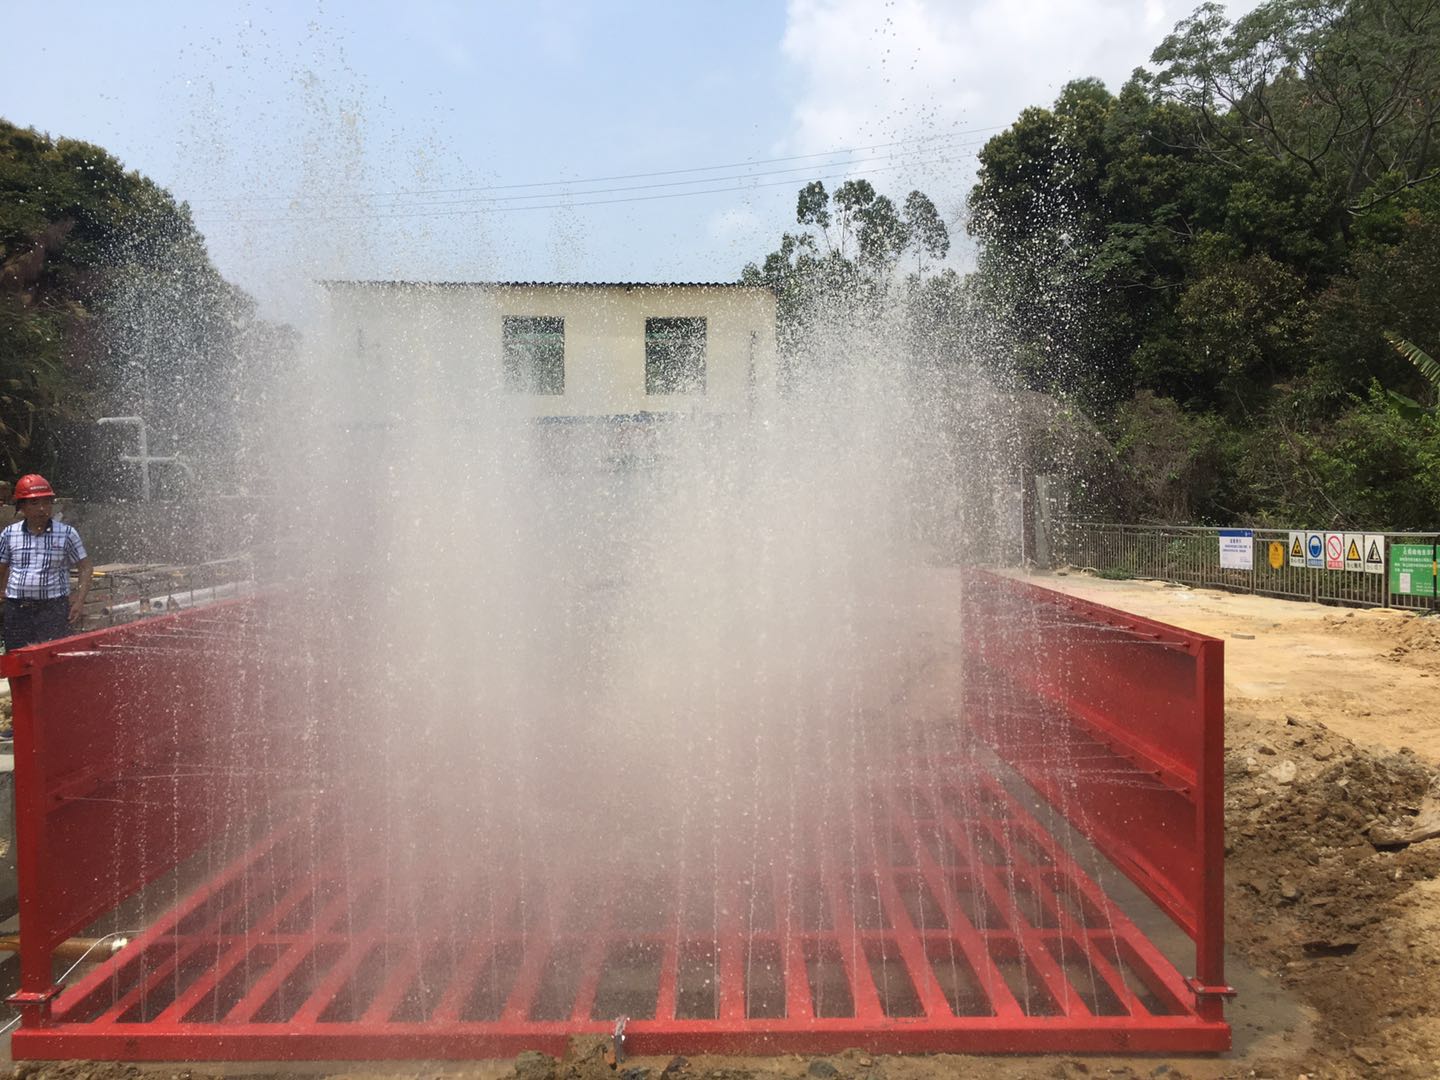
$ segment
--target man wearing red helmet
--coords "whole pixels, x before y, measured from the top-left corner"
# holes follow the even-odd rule
[[[7,651],[67,635],[71,623],[79,623],[93,568],[76,529],[52,518],[55,493],[43,476],[32,474],[21,477],[14,486],[14,501],[21,520],[0,530],[0,592],[4,597],[4,645]],[[78,589],[70,595],[69,568],[79,568]]]

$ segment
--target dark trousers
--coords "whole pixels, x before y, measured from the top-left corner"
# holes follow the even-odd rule
[[[4,601],[3,643],[7,652],[25,646],[52,640],[69,635],[69,596],[45,600],[20,600],[8,598]]]

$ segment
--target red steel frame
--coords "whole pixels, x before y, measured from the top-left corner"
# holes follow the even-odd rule
[[[1195,941],[1195,974],[1190,981],[1203,1017],[1223,1022],[1223,1001],[1234,993],[1224,980],[1224,690],[1223,641],[997,575],[976,574],[967,589],[966,658],[984,698],[970,714],[972,729],[1157,903]]]
[[[524,884],[506,876],[420,882],[425,913],[407,921],[384,917],[386,868],[379,857],[356,860],[340,819],[270,823],[127,946],[60,993],[53,949],[212,840],[217,775],[229,805],[269,806],[265,779],[226,772],[268,700],[241,692],[263,600],[243,600],[19,651],[2,662],[14,690],[22,942],[21,1028],[13,1035],[13,1056],[32,1059],[203,1060],[485,1058],[532,1048],[559,1054],[573,1034],[609,1034],[623,1013],[629,1054],[831,1052],[859,1044],[877,1052],[1212,1051],[1227,1048],[1221,935],[1221,643],[998,577],[977,574],[966,586],[965,735],[920,773],[881,769],[856,803],[874,810],[847,832],[816,818],[758,873],[719,863],[684,881],[672,866],[617,866],[604,878]],[[1055,809],[1153,898],[1197,943],[1196,976],[1186,980],[1116,905],[1048,820]],[[996,754],[1050,804],[1041,808],[995,764]],[[110,845],[129,837],[134,854],[118,873]]]

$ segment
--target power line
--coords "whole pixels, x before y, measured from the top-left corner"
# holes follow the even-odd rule
[[[546,187],[562,187],[567,188],[619,181],[683,175],[688,173],[709,172],[796,161],[803,161],[905,146],[920,149],[950,142],[972,135],[999,130],[1001,125],[956,130],[946,135],[924,136],[906,140],[806,154],[686,168],[604,176],[581,179],[545,181],[469,187],[404,189],[386,192],[359,193],[344,197],[352,199],[383,198],[506,191]],[[192,207],[214,203],[281,202],[313,201],[322,197],[300,197],[252,194],[248,195],[220,196],[191,201]],[[751,173],[746,175],[771,175],[771,173]]]
[[[725,176],[590,189],[576,192],[550,192],[500,196],[478,199],[430,200],[417,204],[398,202],[368,208],[368,213],[386,210],[421,210],[433,207],[484,205],[488,206],[508,202],[519,202],[556,198],[569,195],[585,198],[596,195],[679,187],[733,181],[749,181],[757,178],[799,173],[809,176],[813,166],[794,166],[785,169],[735,174]],[[893,154],[838,163],[826,163],[823,167],[844,164],[848,175],[862,175],[869,170],[850,169],[850,166],[886,161],[894,162],[893,168],[926,164],[922,162],[896,161]],[[947,149],[952,152],[981,144],[977,142],[958,144]],[[741,189],[760,185],[739,183],[735,186]],[[792,177],[787,182],[793,182],[799,177]],[[262,213],[265,208],[256,207]]]
[[[733,174],[729,176],[710,177],[603,188],[592,188],[582,191],[497,196],[481,199],[429,200],[417,205],[425,207],[468,204],[477,202],[493,203],[553,198],[568,194],[583,196],[687,186],[733,180],[742,180],[796,173],[808,174],[815,165],[801,165],[783,169]],[[825,163],[817,167],[843,164],[847,167],[881,161],[896,161],[895,155],[882,155],[877,157],[856,159],[845,162]],[[381,205],[378,209],[399,208],[417,204],[395,203],[389,206]],[[963,143],[947,148],[951,151],[981,143]]]
[[[251,217],[205,218],[196,220],[216,225],[287,224],[310,224],[330,222],[392,220],[419,218],[449,217],[529,210],[568,209],[721,193],[731,193],[794,184],[795,178],[687,191],[672,191],[649,195],[542,204],[510,205],[482,205],[472,209],[441,211],[418,211],[395,214],[368,214],[259,218]],[[958,163],[964,157],[923,160],[865,170],[849,170],[813,178],[820,180],[831,180],[905,169]],[[728,179],[746,179],[742,176]]]

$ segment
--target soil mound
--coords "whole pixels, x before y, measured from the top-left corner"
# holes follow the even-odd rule
[[[1273,972],[1321,1014],[1320,1036],[1337,1059],[1323,1075],[1346,1075],[1350,1065],[1358,1075],[1433,1076],[1440,1049],[1434,989],[1440,979],[1440,908],[1435,880],[1440,873],[1440,839],[1405,840],[1428,832],[1416,826],[1435,819],[1440,772],[1408,751],[1376,754],[1363,750],[1320,724],[1289,717],[1283,729],[1232,712],[1229,718],[1231,746],[1227,756],[1228,939],[1254,963]]]

